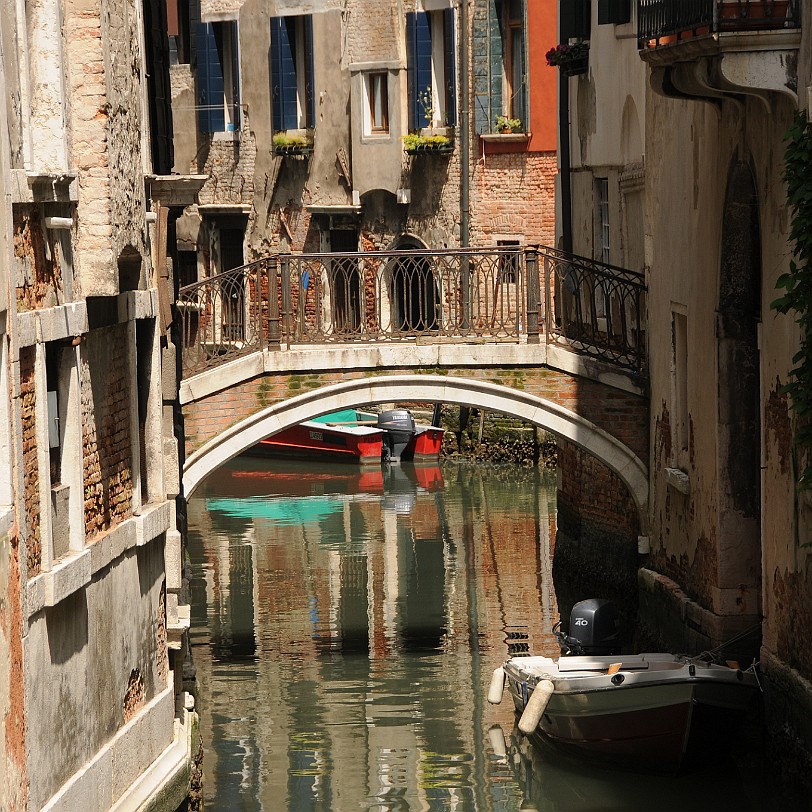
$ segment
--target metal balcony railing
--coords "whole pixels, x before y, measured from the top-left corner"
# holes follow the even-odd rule
[[[643,375],[646,367],[646,290],[644,278],[641,274],[548,248],[542,250],[544,286],[549,293],[546,297],[545,321],[547,342],[602,360]]]
[[[282,254],[264,258],[180,289],[176,306],[183,347],[183,372],[187,377],[256,350],[299,345],[413,341],[418,342],[539,342],[541,338],[641,372],[643,364],[644,308],[642,279],[629,272],[544,248],[491,248],[463,250],[312,254]],[[544,258],[544,284],[540,279],[539,258]]]
[[[645,48],[698,35],[725,32],[767,30],[798,27],[800,23],[800,0],[638,0],[638,32],[639,48]]]

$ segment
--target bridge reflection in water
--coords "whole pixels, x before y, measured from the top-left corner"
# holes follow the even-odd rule
[[[639,784],[607,774],[591,780],[604,797],[584,800],[571,788],[568,802],[555,797],[568,780],[583,789],[587,766],[579,765],[577,780],[556,762],[544,763],[509,741],[515,720],[509,702],[495,707],[484,701],[492,670],[511,653],[557,653],[550,629],[558,615],[551,576],[555,513],[555,478],[536,469],[474,467],[470,465],[400,466],[369,471],[239,458],[210,476],[191,499],[189,545],[193,564],[192,639],[200,693],[201,730],[206,748],[204,790],[209,808],[253,810],[402,810],[637,809],[623,800]],[[691,780],[667,783],[668,797],[658,797],[657,808],[708,809]],[[737,795],[728,773],[714,773],[710,781],[724,788],[728,802]],[[719,799],[711,787],[703,797]]]

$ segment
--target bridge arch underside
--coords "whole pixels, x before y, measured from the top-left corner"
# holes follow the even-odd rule
[[[413,374],[371,377],[351,380],[318,388],[268,406],[230,426],[209,440],[187,458],[183,476],[184,492],[187,499],[205,477],[230,459],[245,451],[267,436],[319,415],[362,404],[428,402],[467,406],[506,414],[536,425],[578,448],[612,470],[627,488],[637,508],[640,532],[646,534],[648,499],[648,470],[635,452],[608,432],[571,410],[548,399],[506,386],[472,379],[437,375]]]

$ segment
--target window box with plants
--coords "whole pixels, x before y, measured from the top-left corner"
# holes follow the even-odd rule
[[[584,74],[588,71],[589,42],[580,42],[559,44],[549,50],[546,55],[547,65],[560,68],[563,74],[567,76],[574,76]]]
[[[453,153],[454,147],[454,140],[453,136],[446,134],[425,134],[421,131],[420,133],[410,133],[403,137],[404,150],[408,155],[431,154],[440,155]]]
[[[274,154],[278,156],[305,156],[311,154],[313,150],[313,134],[312,130],[289,130],[277,132],[273,137],[272,141]]]

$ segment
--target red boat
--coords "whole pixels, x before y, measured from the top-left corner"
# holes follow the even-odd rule
[[[261,441],[252,449],[252,453],[260,453],[272,456],[299,459],[313,459],[351,462],[363,465],[380,465],[383,447],[383,430],[369,426],[330,426],[322,422],[305,421],[297,425],[279,432]]]
[[[444,429],[427,425],[416,425],[409,411],[401,409],[376,414],[349,410],[327,414],[310,421],[306,421],[262,440],[247,453],[283,458],[349,462],[364,465],[380,464],[383,458],[394,460],[401,459],[419,462],[435,462],[439,459]]]

